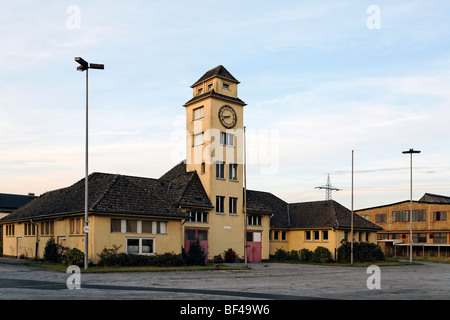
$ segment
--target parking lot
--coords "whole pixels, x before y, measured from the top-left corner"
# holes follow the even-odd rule
[[[420,265],[381,267],[378,280],[379,288],[368,285],[368,279],[374,275],[363,267],[345,267],[274,263],[266,263],[250,264],[251,270],[239,270],[147,272],[99,273],[80,274],[80,289],[68,289],[67,280],[72,274],[63,273],[25,266],[19,261],[0,259],[0,300],[92,300],[189,300],[193,301],[212,300],[310,300],[328,299],[349,300],[450,300],[450,264],[427,263]]]

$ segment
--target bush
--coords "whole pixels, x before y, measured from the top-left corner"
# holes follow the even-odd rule
[[[222,255],[219,254],[219,255],[214,256],[213,261],[215,263],[224,263],[224,259],[223,259]]]
[[[226,251],[224,251],[224,262],[227,263],[232,263],[237,262],[239,258],[237,253],[231,248],[230,248]]]
[[[66,251],[63,258],[62,259],[62,263],[67,266],[74,265],[81,267],[84,265],[84,253],[80,250],[76,248],[73,248]]]
[[[169,253],[150,255],[129,254],[122,252],[119,253],[120,246],[113,245],[113,248],[104,248],[100,254],[98,254],[100,260],[98,266],[150,266],[165,267],[180,266],[185,265],[181,254]]]
[[[299,252],[296,250],[291,250],[291,251],[287,253],[287,260],[292,261],[299,261],[300,259]]]
[[[299,260],[302,262],[310,262],[312,260],[313,252],[311,250],[304,248],[299,251]]]
[[[373,243],[357,242],[353,242],[353,260],[357,262],[367,262],[380,261],[385,260],[385,255],[380,247]],[[347,241],[342,241],[340,246],[337,251],[337,261],[344,263],[351,263],[351,243]]]
[[[273,257],[275,260],[280,261],[284,261],[288,259],[288,253],[284,250],[282,248],[278,248],[280,249],[277,249]]]
[[[331,253],[327,248],[320,246],[318,246],[314,251],[311,258],[311,261],[317,263],[327,263],[331,261]]]
[[[50,237],[52,238],[49,238],[44,249],[44,255],[43,257],[45,261],[49,262],[60,263],[62,259],[64,251],[64,247],[56,243],[54,237]]]
[[[103,266],[124,265],[120,262],[124,259],[123,258],[119,260],[118,254],[118,250],[119,250],[121,246],[119,246],[113,245],[113,248],[107,249],[109,248],[104,248],[98,255],[98,256],[100,260],[99,265]]]

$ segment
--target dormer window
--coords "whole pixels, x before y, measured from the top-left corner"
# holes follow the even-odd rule
[[[208,91],[211,91],[213,88],[213,84],[208,84]]]
[[[198,95],[202,94],[203,92],[203,88],[199,88],[198,91]]]
[[[223,89],[229,90],[229,84],[223,83]]]

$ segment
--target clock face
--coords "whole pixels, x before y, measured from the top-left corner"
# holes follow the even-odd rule
[[[221,122],[226,128],[231,128],[235,126],[236,125],[237,117],[235,110],[231,107],[227,105],[225,105],[220,108],[218,115]]]

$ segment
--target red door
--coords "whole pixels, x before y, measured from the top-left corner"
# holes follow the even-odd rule
[[[247,246],[248,262],[261,262],[262,258],[262,251],[261,232],[247,232]]]
[[[199,242],[205,252],[207,258],[208,250],[208,234],[207,230],[201,229],[186,229],[185,232],[185,251],[188,252],[189,250],[190,245],[197,240],[199,240]]]

